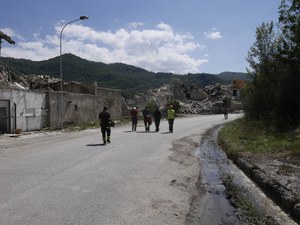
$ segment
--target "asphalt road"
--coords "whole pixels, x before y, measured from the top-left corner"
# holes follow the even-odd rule
[[[189,210],[193,189],[199,173],[199,167],[197,159],[191,154],[183,154],[179,152],[183,149],[188,149],[192,153],[205,131],[215,125],[225,122],[223,115],[208,115],[176,119],[174,125],[174,133],[169,133],[167,122],[162,120],[160,132],[145,133],[140,120],[137,132],[131,132],[131,126],[129,125],[112,128],[112,143],[105,146],[99,145],[102,143],[99,130],[95,129],[78,132],[53,135],[32,135],[16,138],[0,137],[0,225],[81,225],[104,225],[131,224],[145,225],[185,224],[185,216]],[[241,115],[229,115],[229,121]],[[150,129],[154,130],[153,124]]]

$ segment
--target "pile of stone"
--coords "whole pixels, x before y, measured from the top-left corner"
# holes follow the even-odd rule
[[[224,101],[229,101],[227,108],[230,111],[242,110],[242,105],[239,99],[232,95],[232,84],[227,85],[221,84],[215,84],[207,86],[203,88],[195,85],[188,85],[180,81],[175,81],[172,85],[168,84],[165,84],[158,88],[153,90],[149,90],[146,94],[138,94],[132,99],[125,100],[130,109],[131,107],[136,106],[140,108],[143,108],[151,102],[159,106],[163,109],[167,104],[170,100],[175,99],[181,104],[180,113],[187,114],[203,114],[222,113],[224,110],[224,104],[226,105]]]
[[[9,71],[6,67],[0,64],[0,87],[5,88],[5,87],[14,88],[24,89],[24,87],[17,82],[13,80],[13,77]]]
[[[21,89],[25,89],[44,90],[51,90],[53,86],[57,85],[60,81],[60,79],[51,77],[52,76],[46,75],[25,75],[17,72],[9,68],[3,64],[0,64],[0,87],[5,87]]]
[[[51,77],[50,75],[27,75],[29,76],[25,76],[30,80],[30,87],[31,89],[46,90],[53,90],[53,86],[57,86],[57,85],[61,80],[58,78]]]

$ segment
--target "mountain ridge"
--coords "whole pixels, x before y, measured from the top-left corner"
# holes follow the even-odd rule
[[[140,92],[156,88],[166,83],[171,83],[173,79],[178,79],[191,84],[202,86],[202,87],[214,83],[228,83],[232,80],[246,77],[246,73],[224,72],[220,74],[212,74],[204,73],[180,75],[162,72],[151,72],[142,68],[122,63],[113,63],[107,64],[100,62],[89,61],[72,54],[62,54],[63,70],[63,79],[66,81],[75,81],[87,83],[97,82],[99,86],[103,87],[121,89],[123,95],[128,97]],[[2,57],[2,62],[20,73],[27,75],[33,74],[38,75],[49,75],[55,77],[60,78],[60,56],[41,61],[35,61],[24,59],[18,59],[6,57]]]

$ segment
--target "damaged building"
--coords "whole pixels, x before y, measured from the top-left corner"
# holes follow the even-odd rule
[[[242,110],[241,95],[242,90],[246,87],[246,82],[241,80],[236,80],[227,85],[221,84],[214,84],[204,87],[200,87],[196,85],[190,84],[185,83],[177,79],[172,81],[172,84],[166,84],[157,89],[151,90],[146,94],[137,94],[134,98],[127,101],[127,104],[132,107],[135,106],[139,107],[140,109],[144,107],[151,102],[164,108],[170,100],[174,99],[178,100],[181,106],[180,113],[189,114],[206,114],[223,113],[225,109],[230,112]]]
[[[61,127],[61,121],[64,124],[72,124],[76,125],[97,122],[99,113],[105,105],[109,107],[112,118],[118,119],[122,116],[122,111],[121,107],[122,103],[121,91],[117,90],[98,87],[96,83],[90,84],[86,84],[75,82],[64,82],[62,92],[60,90],[60,79],[54,78],[47,75],[28,75],[26,76],[1,63],[0,66],[0,134],[7,133],[14,133],[18,130],[27,131],[40,130],[47,127],[51,129],[57,129]]]
[[[200,87],[194,84],[188,84],[179,79],[173,79],[171,83],[163,85],[159,88],[150,90],[146,93],[137,94],[133,99],[123,99],[120,90],[103,88],[98,87],[97,83],[87,84],[79,82],[67,82],[63,81],[63,87],[61,92],[61,80],[47,75],[25,75],[21,74],[4,64],[0,62],[0,134],[7,133],[13,133],[17,130],[27,131],[40,130],[44,128],[57,129],[69,124],[78,125],[97,122],[99,112],[103,110],[103,106],[108,106],[113,119],[118,119],[124,116],[128,117],[131,107],[136,106],[141,109],[152,102],[164,108],[170,100],[176,99],[181,104],[180,113],[189,114],[203,114],[222,113],[225,109],[230,112],[242,110],[242,104],[240,100],[242,90],[246,87],[246,82],[237,80],[227,85],[217,83],[204,87]]]

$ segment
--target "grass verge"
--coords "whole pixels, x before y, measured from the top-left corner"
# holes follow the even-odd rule
[[[268,127],[264,126],[263,123],[258,122],[254,121],[248,121],[243,118],[241,118],[225,125],[220,132],[219,139],[218,138],[219,143],[226,152],[228,156],[233,158],[237,157],[241,153],[245,152],[258,153],[280,153],[289,154],[295,156],[300,156],[300,129],[297,130],[291,133],[282,133],[276,132]]]

